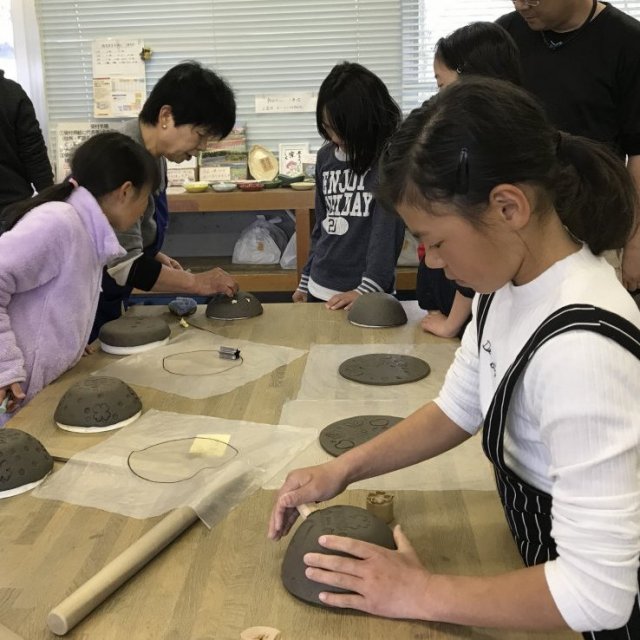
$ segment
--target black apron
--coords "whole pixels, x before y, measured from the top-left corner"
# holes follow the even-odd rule
[[[526,566],[531,566],[555,559],[558,555],[555,542],[551,535],[552,517],[552,497],[528,484],[506,466],[504,458],[504,436],[508,411],[513,391],[522,372],[539,347],[555,336],[571,330],[591,331],[608,337],[640,359],[640,330],[627,320],[615,314],[593,306],[580,304],[563,307],[546,318],[529,339],[502,378],[487,412],[483,427],[483,450],[493,465],[497,487],[509,527],[520,554]],[[613,630],[583,633],[584,638],[595,640],[640,640],[640,611],[637,596],[631,616],[626,626]],[[493,299],[492,295],[480,295],[476,318],[479,351],[482,347],[482,335],[488,311]],[[637,577],[640,583],[640,569]]]

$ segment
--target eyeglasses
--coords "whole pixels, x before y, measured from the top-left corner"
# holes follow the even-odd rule
[[[515,5],[519,4],[524,6],[526,8],[536,7],[540,5],[540,0],[512,0],[512,3]]]

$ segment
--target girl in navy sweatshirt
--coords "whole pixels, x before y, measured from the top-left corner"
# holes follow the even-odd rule
[[[349,308],[358,295],[369,292],[395,292],[395,268],[404,239],[404,224],[399,217],[384,210],[376,200],[374,193],[378,182],[377,162],[384,145],[401,121],[401,110],[380,78],[358,63],[343,62],[333,68],[320,87],[317,103],[316,116],[318,131],[327,142],[319,151],[316,164],[315,225],[312,234],[310,255],[303,269],[301,280],[292,298],[294,302],[324,301],[329,309]]]

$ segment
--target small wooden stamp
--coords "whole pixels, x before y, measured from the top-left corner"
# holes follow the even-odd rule
[[[382,520],[387,524],[394,520],[393,507],[393,495],[384,491],[371,491],[366,498],[366,509],[371,512]]]

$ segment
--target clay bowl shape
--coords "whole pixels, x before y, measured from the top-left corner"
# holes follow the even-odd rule
[[[209,182],[199,181],[192,182],[187,182],[183,183],[183,187],[187,192],[192,193],[196,193],[203,192],[207,190],[209,186]]]
[[[344,505],[337,505],[313,512],[298,528],[292,538],[284,557],[281,569],[281,577],[284,587],[293,595],[301,600],[315,605],[326,606],[318,598],[320,592],[327,591],[346,593],[343,589],[314,582],[305,576],[304,554],[311,552],[335,555],[348,555],[343,553],[329,551],[318,543],[318,539],[321,535],[329,533],[365,541],[390,549],[396,548],[391,529],[380,519],[365,509]]]
[[[373,292],[363,294],[355,300],[348,314],[348,321],[357,326],[372,328],[394,327],[406,324],[408,320],[406,313],[400,302],[392,295],[382,292]]]
[[[291,189],[301,191],[312,190],[315,186],[315,182],[308,182],[304,181],[302,182],[295,182],[290,184]]]
[[[243,191],[258,191],[263,189],[265,187],[261,181],[248,180],[243,181],[239,181],[235,184]]]
[[[271,189],[278,188],[282,186],[282,182],[278,179],[273,179],[275,180],[270,180],[262,183],[265,189]]]
[[[211,183],[211,186],[215,192],[225,192],[232,191],[236,189],[236,184],[229,182],[218,182],[216,183]]]

